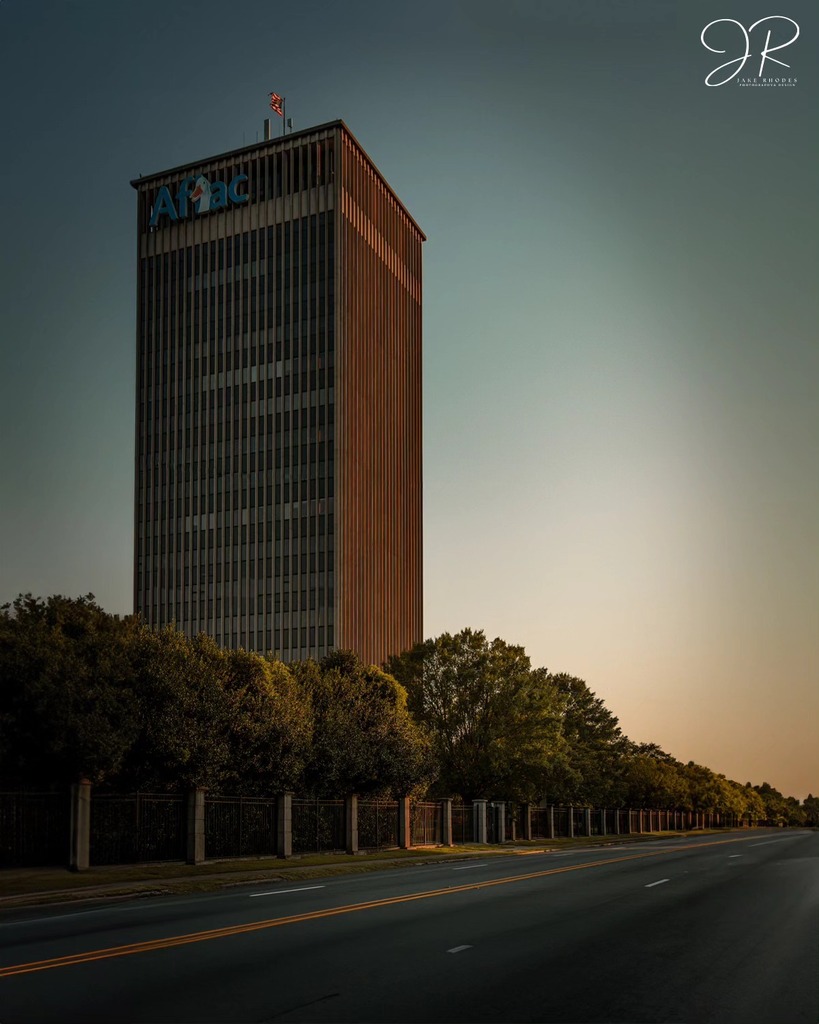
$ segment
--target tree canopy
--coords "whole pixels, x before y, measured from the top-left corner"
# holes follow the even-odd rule
[[[407,689],[410,712],[429,730],[439,766],[438,791],[458,794],[467,799],[505,793],[511,798],[536,799],[545,793],[551,762],[557,748],[562,701],[545,670],[533,670],[523,648],[507,644],[502,640],[488,641],[483,631],[464,630],[454,636],[446,633],[388,661],[387,668]]]
[[[628,806],[716,812],[754,821],[819,827],[819,798],[810,796],[802,804],[766,783],[744,786],[691,761],[685,765],[653,743],[630,742],[605,704],[580,677],[533,667],[523,648],[471,629],[430,639],[391,659],[383,668],[363,664],[352,651],[336,651],[322,660],[288,664],[247,651],[222,649],[204,633],[192,639],[174,627],[151,629],[134,616],[118,617],[102,611],[91,594],[79,598],[22,596],[0,610],[0,776],[6,784],[48,786],[86,777],[98,786],[160,791],[192,786],[239,794],[267,794],[287,789],[330,796],[349,792],[448,795],[615,807]]]

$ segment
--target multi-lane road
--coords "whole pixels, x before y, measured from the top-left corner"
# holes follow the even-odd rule
[[[819,1019],[819,832],[770,830],[674,839],[569,852],[515,855],[298,883],[235,888],[225,893],[135,901],[108,906],[17,911],[0,918],[0,1024],[127,1022],[472,1021],[603,1022],[713,1022],[717,1024],[816,1024]]]

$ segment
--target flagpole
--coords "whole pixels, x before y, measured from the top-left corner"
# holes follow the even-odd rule
[[[286,131],[286,100],[283,96],[282,103],[282,136],[284,136]]]

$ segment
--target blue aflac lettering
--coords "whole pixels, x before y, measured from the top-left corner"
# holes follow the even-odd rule
[[[220,181],[209,182],[204,177],[196,178],[189,176],[181,180],[175,198],[167,185],[160,188],[150,217],[149,226],[156,227],[161,217],[168,217],[171,222],[177,222],[195,214],[225,209],[229,205],[248,203],[249,195],[238,191],[239,187],[248,181],[247,174],[238,174],[228,183]],[[199,186],[202,181],[206,185],[206,190]]]

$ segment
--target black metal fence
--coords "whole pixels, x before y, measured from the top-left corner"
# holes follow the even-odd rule
[[[64,864],[69,856],[70,803],[68,790],[50,792],[0,792],[0,867],[43,866]]]
[[[442,840],[442,804],[438,802],[416,802],[411,805],[411,841],[413,846],[441,844]]]
[[[453,803],[452,810],[452,837],[453,843],[459,845],[473,842],[473,833],[474,829],[473,820],[473,809],[471,804]]]
[[[80,860],[76,836],[83,836],[84,864],[99,865],[173,861],[243,857],[317,853],[355,849],[356,838],[344,799],[292,798],[291,830],[278,821],[279,798],[285,807],[290,797],[268,798],[214,795],[202,792],[181,794],[112,794],[84,784],[73,792],[0,790],[0,868],[59,865]],[[752,824],[708,813],[644,809],[591,809],[580,807],[531,806],[527,809],[512,802],[486,802],[486,842],[524,838],[528,814],[533,840],[583,836],[621,835]],[[357,800],[357,849],[381,849],[399,846],[401,803],[393,800]],[[444,803],[418,800],[409,804],[408,838],[413,846],[438,845],[444,841]],[[476,804],[451,803],[452,843],[467,844],[477,841]],[[75,799],[80,831],[72,838],[72,803]],[[197,832],[188,837],[189,812]]]
[[[277,851],[277,803],[276,798],[230,797],[207,794],[205,798],[205,847],[208,859],[275,856]]]
[[[346,847],[345,834],[345,806],[343,800],[297,799],[292,800],[292,845],[293,853],[311,853],[344,851]]]
[[[367,801],[363,800],[358,802],[358,834],[359,848],[363,850],[373,850],[394,847],[398,846],[398,801]]]
[[[543,807],[533,807],[531,810],[531,834],[533,839],[546,839],[550,838],[550,812],[549,808]]]
[[[186,797],[179,794],[141,794],[117,795],[94,792],[91,798],[90,845],[90,864],[95,865],[119,864],[182,860],[186,858]]]

